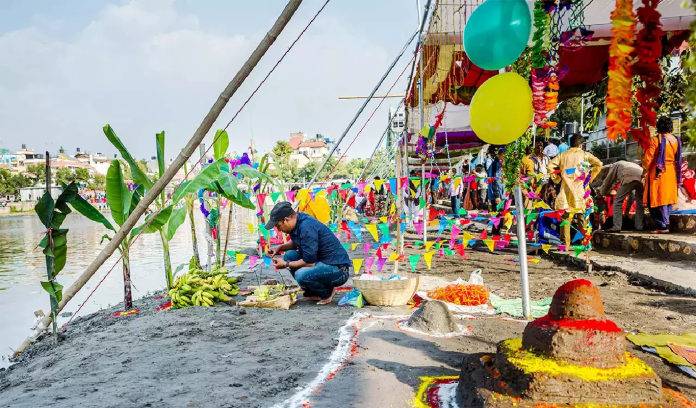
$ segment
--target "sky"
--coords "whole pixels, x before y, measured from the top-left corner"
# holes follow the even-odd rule
[[[31,0],[3,0],[0,4],[0,147],[15,151],[24,144],[38,152],[57,152],[61,146],[70,154],[77,150],[112,155],[116,152],[102,132],[103,125],[110,124],[136,159],[155,156],[155,133],[166,131],[165,155],[170,159],[176,156],[195,131],[206,113],[284,8],[287,0]],[[310,135],[319,134],[338,139],[364,100],[338,100],[339,95],[368,95],[419,24],[416,0],[332,0],[228,130],[231,150],[240,153],[249,147],[252,136],[259,152],[270,150],[278,140],[288,140],[290,133],[302,131]],[[289,24],[227,106],[205,140],[210,143],[216,129],[224,127],[238,109],[326,0],[305,0]],[[400,99],[390,98],[384,103],[346,154],[350,157],[368,157],[387,125],[389,105],[396,106]],[[404,93],[409,70],[396,82],[412,57],[413,43],[377,92],[383,95],[396,81],[393,93]],[[380,101],[372,100],[339,147],[344,151]]]

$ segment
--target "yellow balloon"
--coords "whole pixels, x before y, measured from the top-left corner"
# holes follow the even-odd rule
[[[497,145],[503,145],[511,143],[523,135],[532,122],[534,113],[532,102],[532,91],[526,80],[516,73],[508,72],[492,77],[482,84],[476,92],[472,100],[470,108],[470,121],[472,129],[480,139],[487,143]]]

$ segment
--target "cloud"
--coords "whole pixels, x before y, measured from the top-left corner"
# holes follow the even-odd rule
[[[167,130],[167,157],[173,157],[191,136],[219,94],[253,50],[280,10],[268,11],[269,15],[259,19],[258,32],[223,33],[202,27],[198,16],[181,12],[172,0],[132,0],[120,5],[106,5],[85,27],[66,27],[47,18],[34,19],[33,26],[0,34],[0,137],[4,146],[16,149],[22,142],[39,151],[47,150],[54,152],[62,145],[70,152],[77,147],[107,153],[114,152],[101,131],[103,125],[109,122],[136,157],[154,156],[154,133]],[[368,94],[397,50],[387,51],[351,27],[326,14],[317,20],[230,129],[233,148],[243,151],[253,133],[258,150],[270,149],[277,139],[287,139],[289,132],[300,131],[338,137],[362,101],[338,101],[338,95]],[[215,127],[224,125],[308,21],[308,14],[294,20],[230,103]],[[369,143],[352,148],[351,154],[369,154],[386,123],[386,101],[385,106],[376,117]],[[345,143],[355,134],[372,108],[368,109]],[[406,62],[405,58],[394,70],[400,72]],[[394,92],[402,92],[405,84],[396,87]],[[59,29],[68,31],[68,35],[57,35]],[[391,84],[395,76],[385,82]]]

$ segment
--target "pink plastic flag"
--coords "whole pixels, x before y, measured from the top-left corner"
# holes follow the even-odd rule
[[[368,243],[364,243],[363,246],[364,250],[364,254],[367,255],[370,250],[372,246],[372,245]]]
[[[455,225],[452,225],[451,230],[451,238],[452,240],[456,239],[459,234],[461,231],[461,229]]]
[[[365,268],[366,271],[370,271],[375,261],[375,258],[373,257],[369,257],[371,258],[366,258],[364,262]]]
[[[384,266],[387,260],[387,258],[378,258],[377,261],[378,271],[381,273]]]
[[[295,193],[297,193],[293,190],[291,190],[286,192],[285,193],[286,197],[288,201],[293,202],[295,197]]]
[[[250,254],[249,258],[250,262],[250,267],[252,270],[255,266],[259,258],[258,256],[251,256]]]
[[[423,223],[421,222],[417,222],[419,223],[413,223],[414,226],[418,235],[421,236],[423,235]]]

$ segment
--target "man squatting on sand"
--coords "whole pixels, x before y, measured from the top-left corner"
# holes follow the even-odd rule
[[[347,253],[339,241],[329,228],[314,218],[302,212],[296,212],[288,202],[283,202],[278,204],[272,209],[269,220],[264,227],[269,230],[276,227],[283,233],[289,234],[291,240],[283,245],[270,248],[267,253],[273,258],[273,263],[277,269],[288,268],[295,279],[304,291],[304,297],[299,300],[317,300],[319,305],[329,304],[332,300],[337,288],[342,285],[348,280],[351,262]],[[286,251],[282,259],[274,258],[280,251]]]

